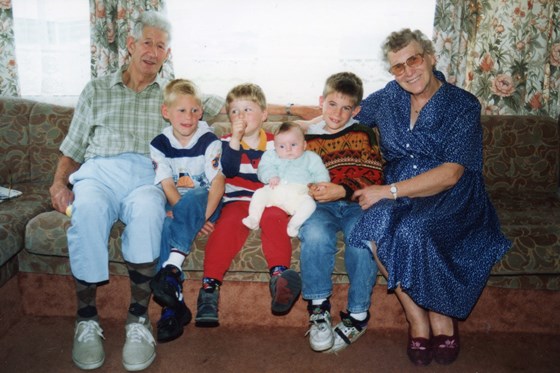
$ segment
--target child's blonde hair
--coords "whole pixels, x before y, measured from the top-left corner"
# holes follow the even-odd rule
[[[326,81],[323,93],[323,98],[326,98],[330,94],[336,92],[348,96],[353,101],[353,105],[356,106],[361,103],[363,96],[363,84],[361,79],[353,73],[349,72],[342,72],[331,75]]]
[[[164,89],[163,94],[164,105],[171,105],[176,99],[177,95],[190,95],[194,97],[198,103],[198,104],[202,106],[202,101],[197,87],[192,81],[185,79],[174,79],[168,83]]]
[[[263,91],[261,87],[255,84],[251,83],[245,83],[236,86],[229,91],[226,97],[226,110],[229,111],[229,107],[232,102],[237,99],[245,99],[253,102],[259,105],[262,110],[266,110],[267,106],[266,98]]]

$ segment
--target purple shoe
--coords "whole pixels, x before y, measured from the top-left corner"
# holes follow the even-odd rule
[[[434,358],[436,362],[443,365],[447,365],[453,363],[457,359],[460,349],[458,326],[458,323],[456,319],[453,319],[453,336],[442,335],[434,336],[432,340],[432,347]]]
[[[430,339],[421,337],[416,338],[412,338],[409,329],[408,345],[407,350],[407,354],[411,362],[418,366],[425,366],[429,365],[432,360],[433,356],[432,349],[432,344]]]

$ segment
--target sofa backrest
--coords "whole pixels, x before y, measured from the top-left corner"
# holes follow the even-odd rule
[[[489,190],[520,192],[524,191],[530,193],[550,192],[554,193],[558,192],[560,177],[560,121],[544,116],[524,116],[518,115],[488,116],[482,115],[483,134],[484,170],[485,181]]]
[[[59,154],[59,147],[68,129],[73,113],[73,108],[65,107],[32,101],[19,98],[0,97],[0,185],[9,185],[13,183],[42,182],[50,183],[57,165]]]
[[[490,116],[482,115],[484,160],[484,174],[488,190],[495,190],[539,192],[558,192],[560,177],[560,122],[549,117],[539,116]],[[65,107],[18,98],[0,97],[0,185],[5,186],[11,183],[34,182],[51,182],[59,155],[59,147],[68,129],[73,113],[73,108]],[[216,134],[220,136],[230,131],[230,125],[226,117],[222,116],[212,126]],[[265,125],[265,130],[274,131],[284,118],[272,118]]]

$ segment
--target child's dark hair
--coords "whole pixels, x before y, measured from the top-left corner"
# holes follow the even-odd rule
[[[337,92],[349,97],[353,101],[353,105],[356,106],[361,103],[363,96],[363,84],[361,79],[353,73],[349,72],[340,72],[330,76],[326,81],[323,93],[323,98],[334,92]]]
[[[301,133],[302,137],[305,137],[305,133],[301,126],[294,122],[284,122],[279,125],[279,126],[274,133],[277,135],[283,133],[288,132],[294,129]]]

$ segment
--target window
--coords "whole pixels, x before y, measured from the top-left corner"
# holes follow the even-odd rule
[[[317,104],[325,79],[333,73],[347,70],[358,74],[364,82],[366,95],[381,87],[392,78],[381,61],[380,50],[381,43],[390,32],[405,27],[418,28],[431,38],[436,0],[351,0],[259,0],[224,0],[200,1],[166,0],[166,11],[173,25],[172,52],[175,76],[192,79],[205,92],[224,96],[234,85],[245,82],[253,82],[262,86],[270,103],[288,103]],[[22,96],[49,102],[74,104],[90,76],[89,0],[13,0],[17,61]]]
[[[380,45],[390,32],[406,27],[422,30],[428,37],[432,36],[436,0],[343,0],[259,0],[226,0],[200,1],[166,0],[167,12],[173,25],[172,51],[175,76],[191,79],[206,93],[212,93],[224,96],[234,85],[248,81],[259,84],[263,89],[269,102],[278,103],[295,102],[305,104],[317,104],[326,78],[333,73],[350,70],[363,78],[366,95],[382,87],[392,78],[381,61]]]
[[[71,105],[75,104],[81,91],[90,78],[89,0],[75,0],[71,1],[61,0],[18,0],[13,2],[14,28],[20,89],[22,96],[47,102]]]

